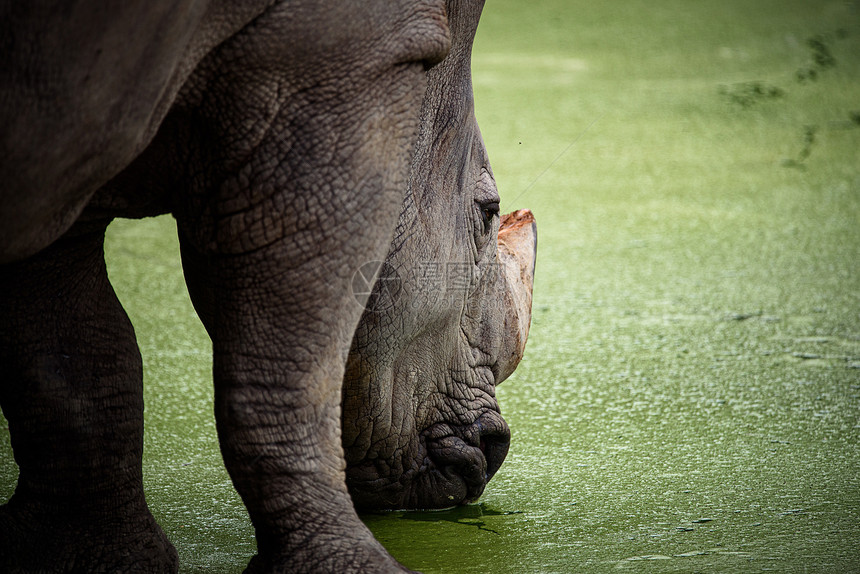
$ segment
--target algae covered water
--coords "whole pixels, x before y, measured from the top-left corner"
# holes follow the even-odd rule
[[[850,572],[860,570],[860,14],[857,2],[612,2],[493,0],[486,5],[473,56],[476,108],[506,211],[528,206],[538,220],[539,246],[531,337],[521,367],[498,391],[513,437],[508,459],[477,504],[436,512],[396,512],[363,517],[376,535],[407,567],[430,573],[711,572]],[[159,219],[112,224],[107,249],[110,275],[135,325],[144,358],[146,385],[145,477],[149,504],[180,552],[183,572],[240,572],[254,551],[253,530],[220,462],[212,414],[210,347],[185,293],[172,220]],[[5,425],[0,425],[0,501],[11,495],[16,475]]]

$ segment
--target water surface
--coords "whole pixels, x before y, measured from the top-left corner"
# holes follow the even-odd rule
[[[529,206],[537,216],[540,236],[532,332],[524,362],[498,394],[513,435],[510,455],[478,504],[434,513],[397,512],[364,517],[374,533],[404,565],[430,573],[709,572],[847,572],[860,570],[860,151],[860,131],[851,117],[860,107],[860,33],[856,3],[623,1],[610,3],[488,1],[475,50],[476,106],[506,211]],[[111,276],[134,322],[144,357],[146,384],[145,477],[149,504],[180,552],[183,572],[240,572],[254,551],[253,531],[219,459],[213,420],[209,342],[187,299],[170,218],[113,224],[107,248]],[[811,37],[822,37],[836,62],[814,81],[799,82],[795,73],[816,63]],[[0,500],[12,494],[16,473],[4,425],[0,425]],[[781,97],[756,96],[755,83],[780,88]]]

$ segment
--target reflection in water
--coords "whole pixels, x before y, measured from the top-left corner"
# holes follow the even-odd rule
[[[399,519],[420,522],[448,522],[466,526],[475,527],[480,530],[499,535],[499,531],[486,527],[486,522],[480,519],[486,516],[504,516],[522,514],[522,511],[501,511],[490,508],[484,503],[475,504],[453,507],[445,510],[423,511],[407,511],[400,513]]]

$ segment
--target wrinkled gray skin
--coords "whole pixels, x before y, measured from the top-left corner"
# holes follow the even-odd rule
[[[471,47],[480,12],[480,3],[462,3],[451,16],[453,44],[448,57],[428,73],[429,83],[422,110],[420,135],[413,160],[407,195],[378,286],[355,334],[347,364],[343,404],[343,441],[348,465],[347,482],[355,504],[361,509],[442,508],[476,500],[507,454],[510,434],[495,397],[495,386],[513,372],[523,353],[529,325],[536,242],[534,219],[528,210],[504,216],[500,234],[499,197],[474,113],[470,66]]]
[[[213,341],[216,419],[224,462],[255,526],[258,550],[249,572],[393,572],[402,570],[357,518],[346,484],[362,507],[445,506],[475,498],[502,458],[507,437],[491,388],[515,367],[527,334],[534,231],[527,221],[496,242],[498,219],[482,198],[491,194],[489,172],[475,179],[485,161],[472,114],[467,69],[449,60],[425,74],[446,56],[452,39],[458,59],[466,57],[481,3],[407,0],[243,2],[148,2],[113,3],[2,2],[0,30],[5,59],[0,79],[0,330],[0,396],[20,473],[15,495],[0,510],[0,572],[174,572],[177,555],[148,510],[142,488],[142,373],[133,330],[111,287],[102,260],[104,231],[111,219],[171,213],[177,218],[185,274],[193,302]],[[404,281],[395,305],[363,312],[351,287],[358,262],[384,260],[397,225],[390,261]],[[415,265],[426,257],[456,260],[471,254],[470,282],[459,306],[416,295],[422,282]],[[464,119],[463,126],[437,124],[433,114]],[[450,335],[455,329],[468,339],[470,352]],[[453,223],[441,216],[443,209],[461,209]],[[421,334],[437,329],[438,343]],[[345,419],[342,445],[340,401]]]

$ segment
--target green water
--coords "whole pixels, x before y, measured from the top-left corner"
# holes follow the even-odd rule
[[[702,572],[860,572],[860,172],[860,128],[851,113],[860,112],[860,8],[856,3],[799,1],[615,2],[489,0],[479,32],[474,59],[477,110],[506,210],[529,206],[537,216],[540,236],[532,331],[524,362],[498,393],[513,434],[510,455],[478,504],[445,512],[372,515],[365,520],[388,549],[409,567],[435,573]],[[214,431],[208,340],[186,298],[171,219],[114,223],[107,246],[111,275],[136,327],[146,366],[146,480],[149,503],[180,552],[184,572],[239,572],[254,550],[252,530],[220,462]],[[0,501],[10,495],[16,479],[6,430],[0,427]],[[808,39],[820,35],[836,66],[817,66]],[[816,81],[798,82],[796,72],[816,68]]]

